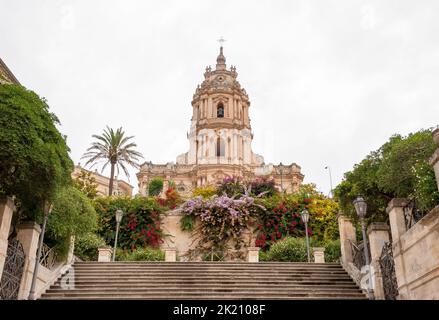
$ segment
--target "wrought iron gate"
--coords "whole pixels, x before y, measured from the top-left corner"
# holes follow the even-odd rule
[[[23,248],[21,244],[17,238],[9,239],[8,243],[7,254],[3,271],[2,277],[0,283],[0,300],[13,300],[17,299],[22,277],[25,261],[25,256]]]
[[[383,247],[379,262],[381,270],[384,290],[385,300],[395,300],[398,295],[398,289],[396,276],[395,272],[393,255],[392,248],[392,242],[387,242]]]

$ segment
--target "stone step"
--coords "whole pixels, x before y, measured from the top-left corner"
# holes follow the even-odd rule
[[[113,297],[128,298],[132,296],[155,297],[172,297],[181,298],[187,296],[203,298],[210,295],[221,296],[250,297],[267,296],[277,297],[275,296],[292,297],[341,297],[339,296],[348,297],[364,297],[364,294],[357,292],[332,292],[310,291],[307,290],[301,291],[281,292],[277,291],[265,291],[261,290],[260,292],[247,291],[243,290],[230,292],[230,291],[217,292],[197,291],[186,291],[170,292],[165,290],[161,291],[143,291],[135,290],[126,293],[107,291],[86,292],[76,291],[71,292],[70,290],[57,293],[46,293],[43,297],[51,296],[52,297],[63,297],[67,296],[72,297],[85,297],[92,296]]]
[[[243,296],[217,295],[193,296],[189,295],[181,296],[147,296],[141,295],[119,296],[110,296],[92,295],[79,297],[61,296],[44,296],[39,299],[44,300],[263,300],[314,300],[366,300],[365,295],[355,296],[305,296],[273,296],[269,295],[253,296]]]
[[[201,274],[208,276],[236,276],[240,275],[259,276],[263,277],[268,276],[311,276],[309,277],[318,276],[346,276],[346,272],[306,272],[272,271],[267,272],[255,271],[250,272],[242,271],[205,271]],[[176,271],[164,271],[166,270],[159,271],[155,270],[141,271],[113,271],[115,272],[105,271],[100,272],[98,271],[81,271],[75,270],[73,274],[80,276],[85,275],[92,276],[96,275],[109,276],[113,275],[122,276],[130,276],[134,274],[145,275],[151,275],[188,276],[200,274],[201,272],[191,271],[186,270]]]
[[[152,277],[133,275],[129,277],[121,277],[113,276],[109,277],[101,276],[75,276],[75,281],[94,281],[98,280],[113,281],[126,281],[133,280],[138,282],[143,281],[145,282],[154,280],[158,281],[171,280],[177,281],[175,280],[193,281],[202,282],[206,280],[223,281],[228,280],[232,281],[241,280],[249,280],[257,282],[261,280],[294,281],[305,281],[316,280],[320,282],[332,282],[339,281],[350,282],[353,280],[347,276],[343,277],[293,277],[294,276],[286,277],[254,277],[242,275],[243,276],[225,276],[221,277],[215,276],[204,276],[198,275],[188,276],[182,277],[184,276],[156,276]]]
[[[74,289],[62,288],[60,278],[47,290],[41,299],[169,299],[173,300],[214,299],[366,299],[365,295],[352,280],[343,268],[338,264],[289,263],[202,262],[117,262],[113,263],[82,262],[74,264],[71,270],[73,278],[67,284],[74,285]]]
[[[292,281],[272,280],[272,281],[263,279],[257,281],[246,279],[227,280],[219,279],[202,280],[198,281],[183,279],[158,279],[160,280],[154,279],[145,281],[141,281],[133,279],[127,281],[118,279],[110,282],[115,285],[125,284],[129,286],[137,285],[167,285],[171,284],[182,285],[188,284],[195,285],[212,285],[221,284],[225,285],[236,284],[242,284],[275,285],[292,285],[311,286],[315,285],[340,286],[351,286],[356,287],[356,284],[352,281],[332,281],[310,280]],[[89,284],[94,285],[101,285],[111,283],[106,279],[96,280],[90,279],[92,280],[76,280],[70,283],[77,285],[85,285]],[[60,285],[59,281],[54,285]]]
[[[311,293],[318,292],[322,293],[327,292],[332,293],[336,292],[339,293],[361,293],[360,289],[345,288],[311,287],[297,287],[293,288],[287,287],[282,287],[254,286],[249,288],[238,286],[198,287],[173,286],[175,287],[153,287],[152,286],[139,288],[133,287],[112,287],[108,288],[104,287],[89,287],[85,290],[81,288],[68,289],[69,293],[93,292],[122,293],[146,293],[150,294],[164,292],[192,292],[199,293],[204,292],[208,293],[215,292],[250,292],[255,293],[259,292],[288,293]],[[46,294],[55,293],[62,293],[67,291],[65,289],[56,288],[47,290]]]
[[[201,266],[218,265],[226,266],[230,265],[247,266],[300,266],[306,267],[311,266],[321,266],[329,268],[332,267],[340,267],[340,263],[318,263],[296,262],[257,262],[259,263],[249,262],[212,261],[198,262],[181,262],[177,261],[175,262],[153,261],[123,261],[107,262],[85,261],[80,262],[75,262],[75,266],[89,266],[94,265],[101,266],[110,265],[108,266],[127,265],[180,265],[184,266],[197,265]]]
[[[99,288],[103,289],[148,288],[158,288],[175,289],[184,288],[189,285],[192,288],[225,288],[223,287],[232,288],[258,288],[262,287],[267,288],[278,288],[291,290],[294,289],[311,289],[316,288],[336,290],[340,290],[351,289],[356,290],[359,288],[354,284],[350,283],[332,284],[317,283],[311,284],[300,284],[280,283],[282,282],[274,283],[248,282],[214,282],[206,283],[176,282],[172,282],[166,283],[162,282],[128,283],[124,282],[114,283],[103,282],[99,283],[88,282],[78,283],[69,283],[69,285],[74,286],[74,289],[78,289]],[[51,289],[61,289],[61,285],[54,285],[49,288]]]

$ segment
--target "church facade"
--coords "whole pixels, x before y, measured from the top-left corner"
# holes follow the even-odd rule
[[[247,180],[252,180],[258,177],[265,177],[274,180],[278,189],[290,193],[299,189],[304,177],[300,172],[301,168],[297,164],[283,165],[265,164],[263,157],[253,152],[251,145],[253,138],[249,115],[250,101],[247,93],[237,80],[236,67],[232,66],[227,71],[226,60],[221,46],[214,71],[210,66],[206,67],[204,75],[204,81],[197,87],[192,100],[192,118],[188,136],[189,144],[189,151],[178,156],[175,163],[155,164],[148,162],[143,163],[137,175],[139,183],[139,193],[147,195],[149,182],[155,178],[162,178],[165,183],[165,190],[169,181],[173,181],[181,194],[190,194],[194,188],[207,185],[215,185],[226,177],[237,176]]]

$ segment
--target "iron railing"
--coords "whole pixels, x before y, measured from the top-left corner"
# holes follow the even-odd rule
[[[385,300],[396,300],[398,294],[398,288],[396,275],[395,271],[393,255],[392,246],[392,242],[387,242],[383,247],[379,262],[381,271],[384,292]]]
[[[363,269],[361,268],[366,265],[366,262],[364,252],[364,242],[362,241],[358,242],[357,244],[351,241],[350,242],[351,247],[352,251],[353,259],[353,263],[359,270]],[[369,256],[369,261],[371,261],[370,250],[371,249],[368,250]],[[369,249],[369,244],[368,247]]]
[[[423,218],[424,214],[417,208],[416,203],[413,199],[403,208],[405,224],[406,225],[406,229],[408,230],[412,227],[420,220]]]
[[[48,269],[51,269],[55,264],[57,260],[57,256],[55,251],[54,248],[51,248],[45,244],[43,244],[40,260],[40,264]]]

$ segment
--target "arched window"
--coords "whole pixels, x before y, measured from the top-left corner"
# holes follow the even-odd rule
[[[216,146],[216,156],[219,157],[224,157],[225,155],[225,144],[224,140],[218,137],[217,139]]]
[[[217,117],[219,118],[223,118],[224,116],[224,107],[222,103],[219,103],[217,107]]]

